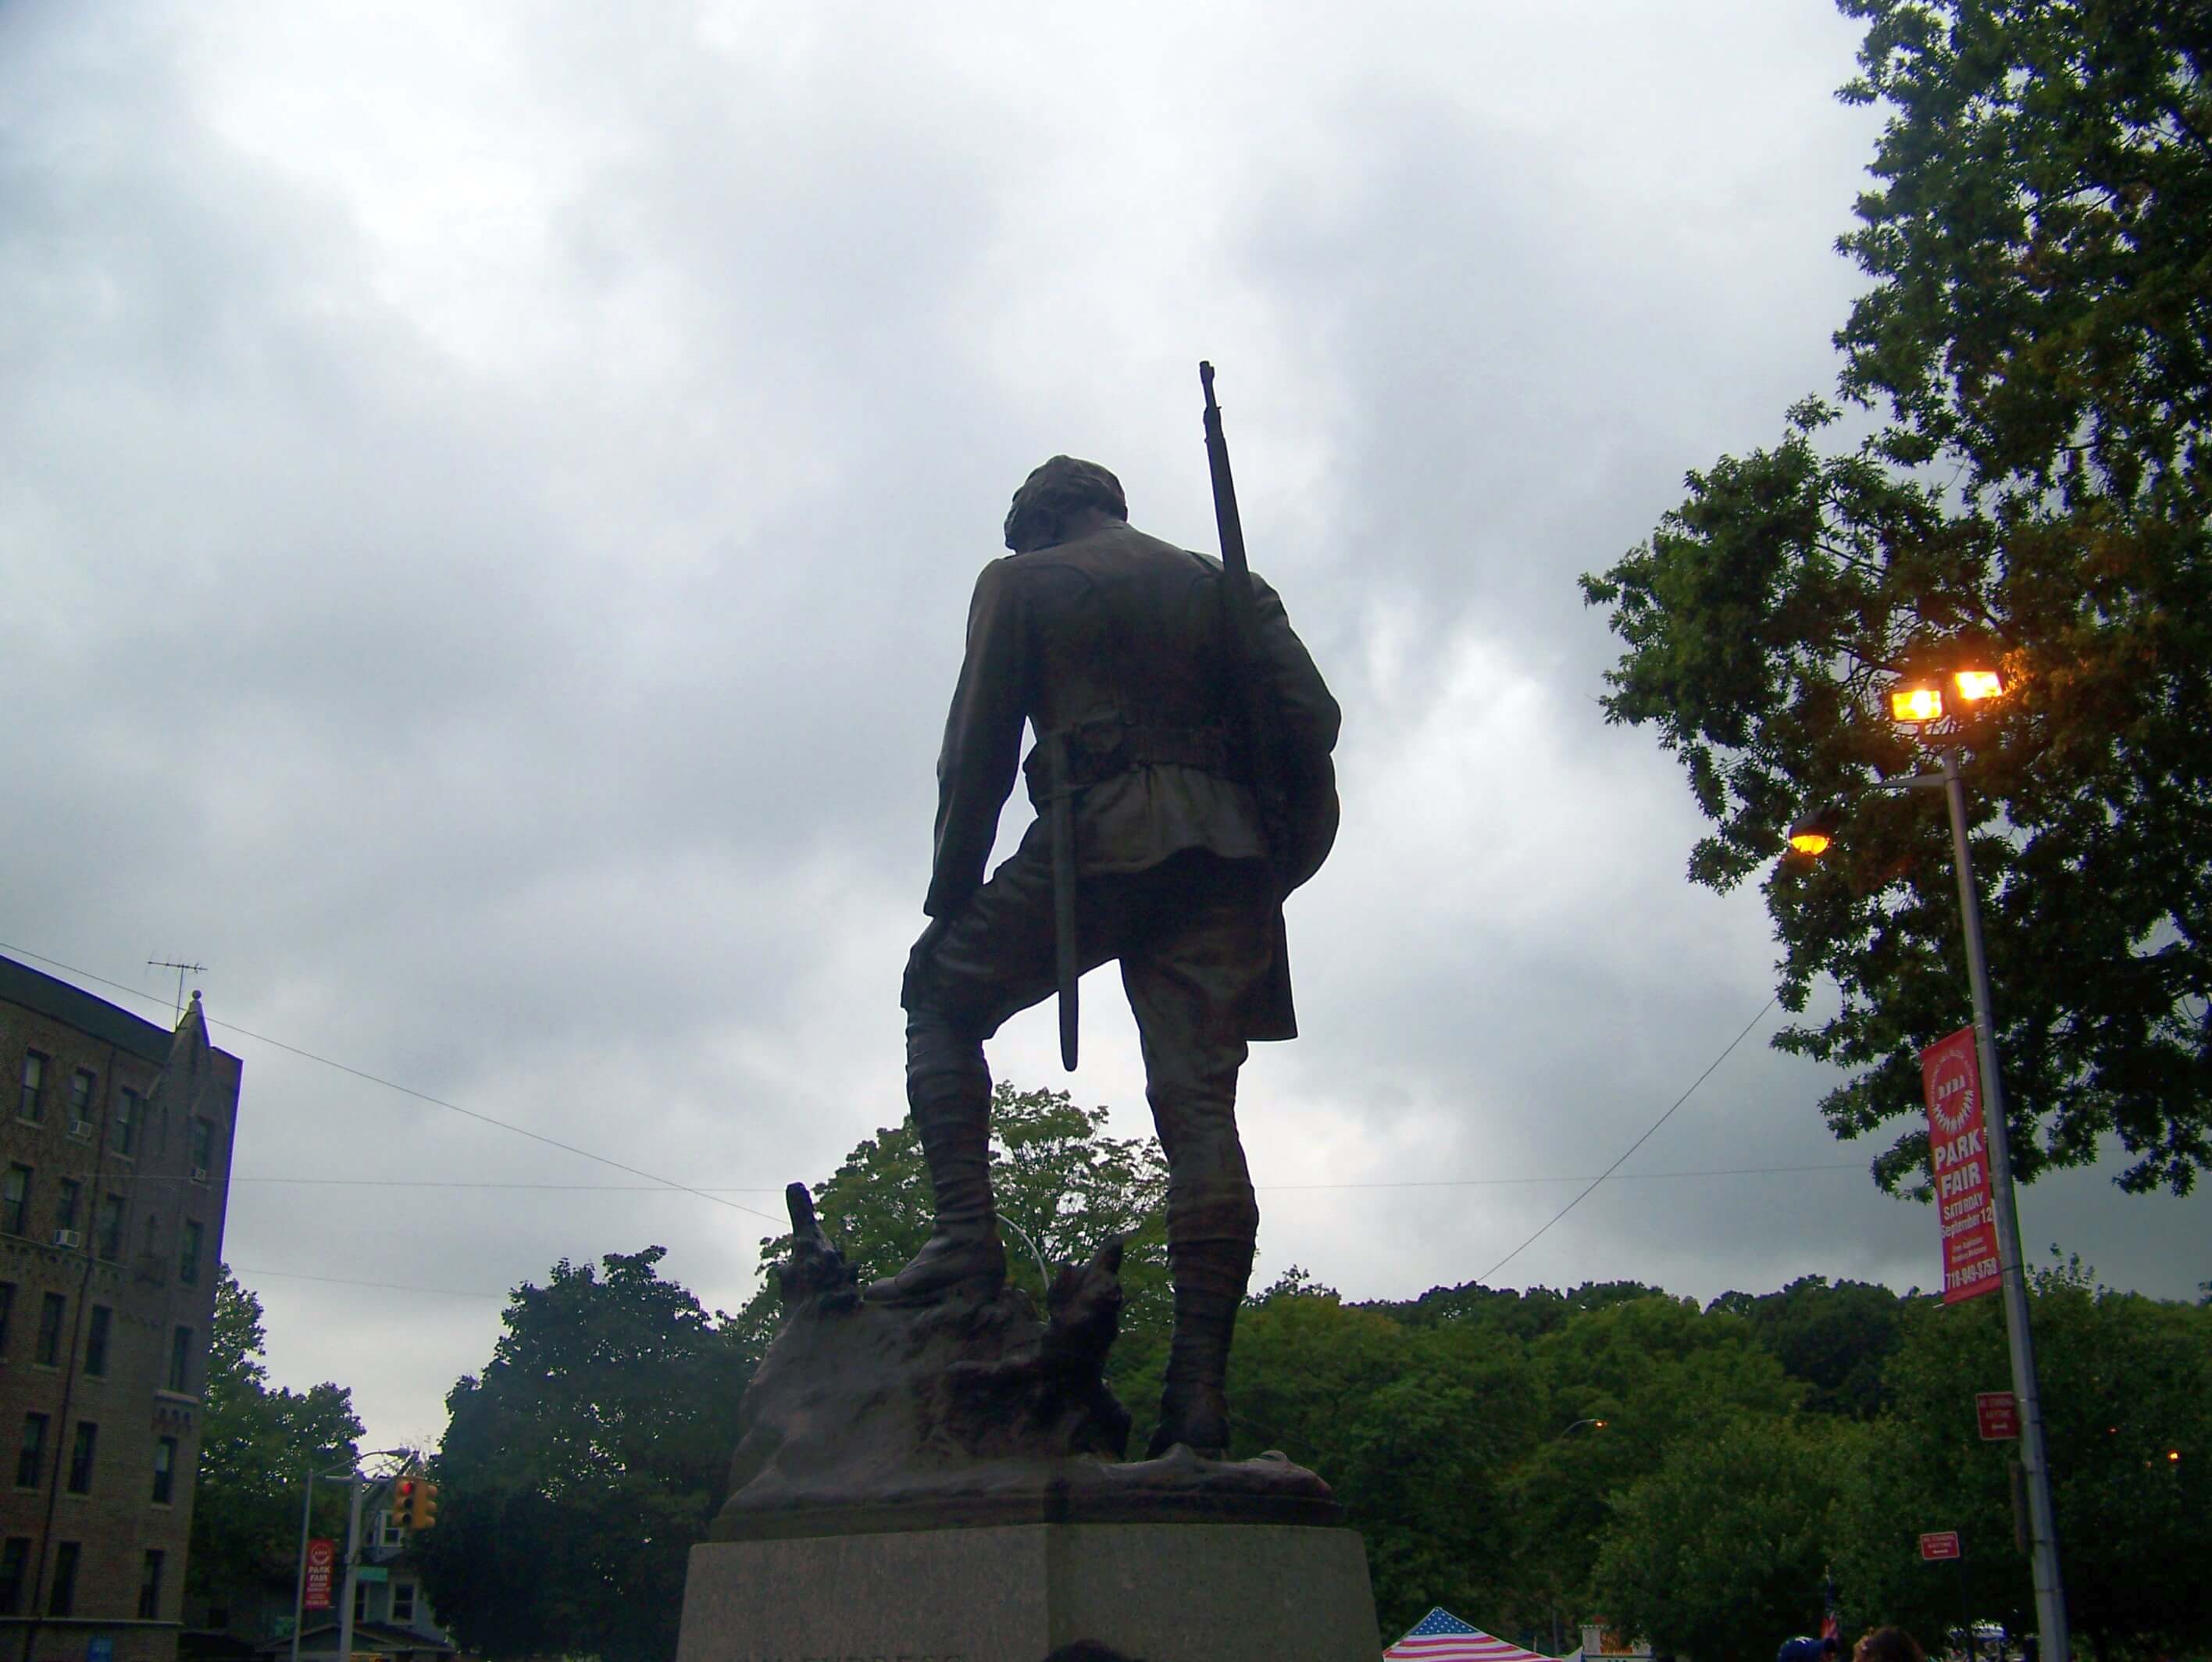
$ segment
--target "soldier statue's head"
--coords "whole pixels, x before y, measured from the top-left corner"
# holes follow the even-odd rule
[[[1052,546],[1067,539],[1066,531],[1070,524],[1090,513],[1127,522],[1128,511],[1122,488],[1115,475],[1097,464],[1058,454],[1032,471],[1014,494],[1004,526],[1005,544],[1016,554]]]

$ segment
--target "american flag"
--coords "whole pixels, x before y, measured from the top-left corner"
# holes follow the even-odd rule
[[[1539,1654],[1496,1638],[1439,1608],[1434,1608],[1383,1654],[1386,1662],[1551,1662]]]

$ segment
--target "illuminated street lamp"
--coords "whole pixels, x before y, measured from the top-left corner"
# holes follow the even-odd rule
[[[1941,772],[1877,782],[1869,790],[1942,789],[1947,796],[1985,1111],[1991,1192],[2013,1381],[2021,1418],[2020,1457],[2030,1513],[2032,1567],[2039,1626],[2041,1662],[2069,1662],[2069,1632],[2058,1562],[2052,1502],[2008,1145],[2008,1124],[1995,1045],[1990,997],[1957,751],[1958,719],[2008,690],[1998,671],[1971,664],[1954,667],[1947,676],[1901,682],[1888,694],[1893,720],[1917,737],[1934,740]],[[1831,804],[1805,816],[1789,832],[1790,848],[1809,859],[1825,852],[1842,826],[1842,804]]]
[[[1954,670],[1941,678],[1919,678],[1899,682],[1890,689],[1888,695],[1892,720],[1900,725],[1920,730],[1935,723],[1971,713],[1976,707],[2002,695],[2006,689],[2002,676],[1998,670],[1977,666]]]

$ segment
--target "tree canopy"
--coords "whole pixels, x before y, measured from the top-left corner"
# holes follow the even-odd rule
[[[1775,858],[1802,810],[1927,766],[1878,702],[1889,680],[1993,656],[2009,683],[1963,742],[2017,1174],[2094,1162],[2109,1136],[2126,1151],[2123,1187],[2187,1192],[2212,1156],[2212,749],[2202,731],[2212,679],[2212,104],[2203,8],[2074,0],[1838,0],[1867,29],[1846,101],[1881,105],[1888,115],[1844,251],[1874,282],[1839,331],[1841,397],[1875,413],[1877,429],[1855,447],[1836,444],[1838,408],[1811,397],[1790,410],[1779,443],[1688,474],[1688,494],[1644,543],[1583,588],[1626,645],[1602,703],[1610,721],[1653,725],[1714,828],[1690,856],[1692,880],[1725,890],[1764,870],[1785,1007],[1802,1015],[1816,978],[1833,979],[1842,1007],[1826,1022],[1791,1026],[1775,1042],[1855,1071],[1821,1106],[1840,1137],[1906,1123],[1875,1168],[1886,1187],[1917,1183],[1925,1165],[1916,1051],[1970,1019],[1947,824],[1940,799],[1918,791],[1856,797],[1846,833],[1818,865]]]
[[[354,1458],[362,1426],[354,1414],[349,1389],[325,1381],[303,1393],[267,1386],[262,1306],[224,1265],[218,1267],[187,1570],[188,1586],[197,1594],[213,1594],[289,1575],[297,1556],[302,1484],[310,1472],[342,1465]],[[335,1495],[319,1498],[325,1526],[343,1531],[343,1503]]]
[[[1817,1623],[1830,1571],[1848,1632],[1896,1618],[1936,1642],[1960,1610],[1960,1576],[1919,1562],[1912,1544],[1922,1530],[1956,1527],[1967,1540],[1972,1607],[2025,1631],[2032,1603],[2027,1561],[2011,1550],[2005,1449],[1975,1436],[1972,1398],[2007,1379],[1995,1301],[1955,1306],[1813,1276],[1771,1294],[1726,1293],[1705,1307],[1632,1281],[1521,1291],[1465,1283],[1403,1301],[1354,1305],[1297,1266],[1247,1301],[1231,1358],[1234,1456],[1279,1449],[1329,1481],[1365,1542],[1382,1627],[1395,1635],[1437,1603],[1531,1649],[1562,1653],[1589,1619],[1696,1657],[1759,1655]],[[672,1655],[686,1554],[720,1503],[742,1384],[776,1321],[771,1305],[720,1319],[658,1271],[659,1249],[554,1268],[547,1285],[518,1289],[489,1365],[456,1386],[436,1473],[446,1488],[438,1529],[418,1539],[433,1604],[466,1647],[495,1659],[566,1653],[633,1662]],[[2103,1662],[2198,1652],[2212,1642],[2212,1581],[2145,1575],[2145,1568],[2212,1557],[2212,1309],[2117,1295],[2071,1266],[2038,1276],[2032,1289],[2069,1594],[2087,1653]],[[1105,1111],[1002,1087],[1000,1190],[1053,1258],[1086,1256],[1103,1233],[1147,1228],[1157,1210],[1157,1149],[1105,1136]],[[924,1165],[903,1127],[863,1140],[821,1190],[823,1220],[866,1271],[893,1268],[928,1229]],[[1163,1358],[1157,1343],[1121,1359],[1115,1387],[1139,1416],[1149,1412]]]
[[[991,1179],[1009,1257],[1009,1277],[1042,1302],[1045,1291],[1028,1244],[1032,1242],[1048,1266],[1085,1260],[1110,1234],[1124,1236],[1122,1337],[1109,1357],[1108,1377],[1117,1380],[1143,1370],[1164,1348],[1173,1317],[1165,1250],[1166,1164],[1154,1137],[1119,1139],[1106,1136],[1107,1109],[1077,1106],[1066,1090],[1021,1090],[1001,1080],[995,1085],[991,1112]],[[813,1194],[817,1213],[865,1281],[896,1272],[928,1238],[935,1215],[926,1161],[910,1119],[862,1140]],[[772,1335],[779,1306],[771,1270],[787,1251],[787,1235],[761,1242],[761,1285],[738,1319],[750,1344],[763,1347]]]
[[[559,1262],[544,1287],[526,1283],[514,1292],[492,1358],[480,1376],[463,1377],[447,1396],[450,1421],[434,1467],[441,1489],[439,1526],[418,1538],[428,1592],[439,1617],[466,1648],[493,1657],[596,1654],[609,1662],[645,1662],[673,1655],[689,1548],[702,1538],[722,1496],[749,1362],[733,1331],[718,1325],[685,1289],[657,1275],[662,1247],[603,1257],[599,1266]]]

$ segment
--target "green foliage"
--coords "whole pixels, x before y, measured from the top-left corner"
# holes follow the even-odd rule
[[[2063,1566],[2071,1623],[2100,1659],[2199,1651],[2212,1644],[2212,1590],[2201,1576],[2163,1573],[2170,1566],[2212,1562],[2212,1472],[2200,1450],[2212,1451],[2212,1312],[2099,1289],[2075,1265],[2035,1277],[2031,1301]],[[2033,1601],[2027,1560],[2015,1551],[2008,1467],[2014,1445],[1980,1442],[1974,1427],[1972,1395],[2011,1386],[1999,1301],[1992,1298],[1948,1307],[1931,1299],[1911,1304],[1887,1378],[1893,1398],[1838,1525],[1836,1568],[1855,1617],[1895,1619],[1926,1635],[1954,1622],[1963,1604],[2021,1632],[2033,1629]],[[1933,1529],[1958,1529],[1967,1552],[1963,1564],[1926,1564],[1917,1557],[1917,1535]]]
[[[1328,1479],[1365,1539],[1382,1626],[1394,1635],[1438,1603],[1531,1648],[1562,1650],[1592,1617],[1699,1659],[1760,1654],[1819,1622],[1823,1569],[1832,1568],[1848,1625],[1895,1619],[1936,1640],[1962,1609],[2032,1629],[2026,1562],[2012,1551],[2005,1450],[1974,1436],[1971,1398],[2008,1379],[1996,1300],[1952,1307],[1812,1276],[1771,1295],[1725,1294],[1708,1309],[1632,1282],[1518,1293],[1466,1283],[1403,1302],[1355,1307],[1296,1265],[1247,1302],[1230,1362],[1235,1455],[1279,1449]],[[592,1269],[556,1265],[551,1286],[520,1291],[490,1368],[451,1393],[453,1418],[436,1467],[447,1489],[441,1527],[427,1539],[431,1598],[468,1647],[495,1658],[564,1650],[635,1662],[671,1653],[685,1553],[719,1501],[738,1389],[774,1317],[765,1290],[748,1318],[715,1328],[689,1295],[654,1277],[658,1249]],[[2070,1606],[2095,1662],[2204,1650],[2212,1641],[2212,1581],[2155,1571],[2212,1559],[2212,1305],[2161,1304],[2100,1289],[2074,1268],[2039,1276],[2033,1297]],[[1155,1229],[1163,1174],[1151,1145],[1104,1137],[1105,1111],[1002,1086],[998,1106],[1000,1192],[1054,1259],[1078,1258],[1118,1228]],[[865,1274],[894,1270],[928,1233],[927,1185],[920,1152],[902,1127],[864,1141],[819,1192],[822,1215]],[[1164,1263],[1139,1256],[1138,1309],[1155,1300],[1152,1343],[1121,1357],[1115,1386],[1143,1419],[1158,1385],[1167,1308]],[[1918,1561],[1919,1532],[1955,1527],[1968,1543],[1966,1568]]]
[[[262,1307],[223,1265],[218,1270],[188,1562],[188,1586],[194,1594],[216,1596],[227,1590],[256,1586],[266,1579],[289,1580],[296,1558],[303,1487],[311,1472],[342,1465],[354,1459],[362,1428],[353,1412],[349,1390],[328,1382],[301,1393],[267,1387]],[[344,1503],[335,1495],[318,1497],[315,1517],[320,1532],[343,1538]],[[180,1471],[175,1478],[179,1501],[188,1477]]]
[[[1844,397],[1887,413],[1887,424],[1846,454],[1820,447],[1836,411],[1814,398],[1791,409],[1779,444],[1687,475],[1688,496],[1638,549],[1582,586],[1628,648],[1608,676],[1607,719],[1655,726],[1715,828],[1692,852],[1692,879],[1724,890],[1768,866],[1805,807],[1923,765],[1876,702],[1884,684],[1968,650],[1997,654],[2013,688],[1964,739],[2018,1175],[2094,1161],[2108,1133],[2129,1153],[2123,1186],[2185,1192],[2212,1157],[2211,756],[2200,730],[2212,686],[2212,114],[2201,8],[2062,0],[1840,0],[1868,28],[1849,100],[1885,104],[1890,114],[1845,250],[1875,282],[1839,334]],[[1916,1050],[1969,1019],[1946,822],[1929,792],[1861,798],[1844,836],[1816,868],[1785,860],[1763,883],[1784,948],[1782,1000],[1802,1014],[1816,977],[1833,978],[1842,1008],[1824,1025],[1792,1027],[1777,1044],[1856,1071],[1821,1107],[1839,1137],[1906,1123],[1875,1170],[1889,1188],[1917,1181],[1925,1159]]]
[[[1783,1637],[1805,1629],[1810,1612],[1819,1612],[1830,1538],[1829,1518],[1844,1480],[1878,1433],[1850,1422],[1811,1417],[1747,1416],[1729,1419],[1711,1434],[1672,1442],[1658,1470],[1612,1498],[1613,1517],[1594,1571],[1594,1592],[1609,1622],[1650,1638],[1656,1650],[1705,1658],[1768,1655]]]
[[[1882,1368],[1897,1344],[1904,1301],[1886,1287],[1845,1280],[1831,1285],[1824,1276],[1803,1277],[1774,1294],[1759,1296],[1732,1291],[1714,1301],[1711,1309],[1743,1316],[1760,1344],[1775,1356],[1788,1374],[1810,1386],[1804,1405],[1812,1411],[1871,1420],[1885,1402]]]
[[[1411,1302],[1376,1301],[1368,1305],[1411,1325],[1468,1322],[1527,1340],[1557,1329],[1576,1313],[1660,1294],[1658,1288],[1632,1282],[1589,1283],[1565,1293],[1541,1287],[1527,1289],[1493,1289],[1477,1283],[1434,1288]]]
[[[1237,1458],[1277,1448],[1327,1476],[1364,1539],[1384,1630],[1400,1632],[1436,1603],[1480,1612],[1499,1610],[1509,1597],[1513,1531],[1506,1490],[1514,1463],[1540,1435],[1545,1417],[1540,1392],[1521,1344],[1448,1327],[1412,1328],[1375,1312],[1346,1307],[1334,1293],[1308,1283],[1274,1291],[1240,1317],[1230,1378]]]
[[[716,1325],[689,1291],[657,1276],[662,1247],[602,1258],[603,1274],[562,1260],[544,1288],[526,1283],[514,1293],[492,1358],[480,1377],[464,1377],[447,1397],[451,1417],[434,1470],[441,1487],[439,1526],[418,1539],[430,1601],[465,1647],[490,1657],[595,1654],[609,1662],[645,1662],[673,1655],[689,1547],[702,1539],[723,1491],[749,1359],[732,1333]]]
[[[1557,1584],[1563,1598],[1583,1597],[1611,1521],[1610,1498],[1657,1471],[1668,1449],[1679,1441],[1708,1439],[1739,1417],[1771,1418],[1790,1413],[1803,1393],[1738,1317],[1701,1313],[1693,1302],[1654,1295],[1583,1313],[1529,1346],[1530,1360],[1551,1408],[1553,1435],[1530,1453],[1515,1477],[1526,1575]]]
[[[1023,1236],[1034,1242],[1049,1266],[1087,1259],[1109,1234],[1124,1236],[1122,1333],[1108,1365],[1110,1380],[1142,1373],[1164,1352],[1173,1317],[1165,1252],[1165,1165],[1155,1138],[1115,1139],[1104,1135],[1107,1109],[1078,1107],[1065,1090],[1020,1090],[1002,1081],[994,1089],[992,1113],[992,1181],[1008,1248],[1010,1278],[1042,1302],[1045,1289]],[[896,1272],[920,1249],[933,1226],[933,1201],[925,1158],[910,1119],[858,1143],[832,1177],[812,1190],[817,1215],[865,1281]],[[748,1344],[765,1349],[781,1309],[773,1271],[788,1253],[789,1237],[783,1235],[762,1240],[760,1286],[736,1320]]]

